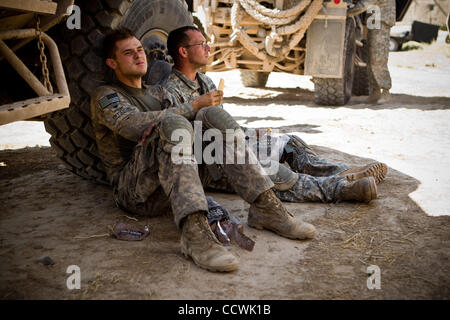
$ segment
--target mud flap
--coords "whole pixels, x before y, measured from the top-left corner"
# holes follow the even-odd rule
[[[305,75],[309,75],[322,78],[342,78],[344,67],[343,61],[345,32],[346,24],[345,15],[342,19],[315,19],[311,25],[307,32],[305,69]]]

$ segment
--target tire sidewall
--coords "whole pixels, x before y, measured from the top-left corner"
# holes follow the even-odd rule
[[[191,15],[187,16],[181,13],[185,12],[186,10],[185,2],[178,0],[155,0],[151,1],[140,0],[134,1],[122,22],[121,25],[132,30],[140,40],[149,32],[156,29],[164,30],[168,33],[176,28],[187,25],[192,25],[193,20]]]
[[[192,17],[188,11],[184,1],[174,0],[158,0],[150,1],[142,0],[106,1],[94,0],[85,3],[82,9],[85,14],[82,21],[82,29],[66,32],[64,21],[55,31],[61,30],[59,40],[57,42],[64,65],[72,101],[70,107],[47,115],[45,122],[46,131],[51,135],[50,142],[59,157],[70,171],[82,177],[96,182],[109,184],[105,170],[98,151],[95,134],[93,130],[90,111],[90,94],[99,86],[111,78],[111,74],[105,66],[101,48],[104,35],[120,26],[128,27],[141,38],[143,30],[157,28],[169,32],[175,28],[188,24],[192,21]],[[146,12],[151,6],[152,14]]]
[[[355,31],[355,23],[352,18],[348,18],[346,26],[347,28],[348,34],[346,34],[345,62],[344,67],[344,93],[345,97],[344,100],[344,104],[348,102],[352,95],[353,82],[354,78],[354,68],[355,70],[354,60],[356,52]]]
[[[270,72],[262,72],[251,70],[240,70],[240,75],[242,84],[246,87],[262,88],[265,87],[266,83],[267,83]]]
[[[316,104],[323,105],[344,105],[349,101],[352,95],[353,82],[354,78],[354,62],[356,50],[356,45],[355,38],[356,34],[355,29],[355,21],[351,18],[347,18],[345,34],[343,62],[344,66],[343,74],[343,78],[320,78],[314,77],[313,81],[315,85],[315,90],[314,95]]]

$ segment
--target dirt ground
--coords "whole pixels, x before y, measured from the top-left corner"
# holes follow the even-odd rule
[[[423,60],[421,50],[394,53],[390,63],[394,83],[392,104],[385,106],[366,105],[362,97],[353,98],[346,108],[320,108],[312,103],[313,94],[307,81],[292,84],[292,77],[271,75],[267,89],[241,88],[236,72],[213,76],[214,80],[225,76],[225,106],[241,123],[250,126],[267,126],[299,134],[324,158],[359,166],[377,160],[386,162],[390,170],[387,179],[378,186],[379,198],[369,204],[346,202],[336,204],[308,203],[301,204],[285,203],[291,212],[314,225],[318,231],[315,239],[308,241],[295,241],[282,238],[270,232],[247,228],[246,217],[249,205],[234,194],[208,193],[244,223],[246,234],[257,243],[251,253],[233,245],[227,248],[240,259],[240,270],[231,274],[212,273],[199,268],[181,255],[179,248],[179,233],[170,216],[134,219],[115,207],[109,187],[91,183],[69,172],[48,146],[0,150],[0,298],[5,299],[367,299],[450,299],[450,213],[448,209],[449,173],[449,132],[448,127],[450,99],[449,77],[450,69],[448,47],[440,48]],[[150,235],[141,242],[120,241],[108,236],[108,228],[118,222],[127,222],[150,226]],[[69,290],[66,285],[69,265],[78,265],[81,272],[81,289]],[[377,265],[381,272],[381,289],[369,290],[367,267]],[[40,259],[48,256],[54,261],[54,265],[44,265]],[[420,93],[413,85],[419,78],[424,80]],[[428,60],[436,67],[425,67]]]

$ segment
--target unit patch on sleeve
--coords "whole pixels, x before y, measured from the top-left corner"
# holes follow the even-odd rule
[[[103,110],[104,109],[109,106],[113,105],[113,106],[118,104],[120,101],[119,97],[116,92],[105,96],[99,100],[98,101],[98,102]]]

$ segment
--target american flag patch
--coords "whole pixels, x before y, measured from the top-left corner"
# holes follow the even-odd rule
[[[113,93],[108,95],[107,95],[100,99],[98,102],[100,105],[102,109],[114,104],[115,106],[119,101],[120,103],[119,95],[118,97],[117,93]]]

